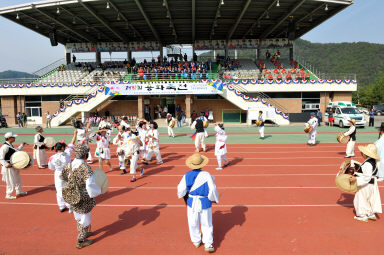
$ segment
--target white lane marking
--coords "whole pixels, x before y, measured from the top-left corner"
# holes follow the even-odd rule
[[[294,174],[296,173],[289,174],[285,173],[279,174],[280,173],[270,174],[219,174],[219,172],[217,172],[218,174],[214,176],[217,177],[253,177],[274,176],[336,176],[336,174],[315,174],[317,173],[311,174]],[[145,175],[143,176],[160,177],[181,177],[184,175],[182,174],[171,174],[167,175],[155,174],[153,175]],[[23,176],[52,176],[55,174],[23,174]],[[108,177],[126,177],[123,175],[111,175],[107,173]]]
[[[246,204],[242,205],[236,204],[230,205],[216,204],[211,205],[216,208],[221,208],[244,207],[267,207],[265,208],[272,207],[281,207],[285,208],[290,207],[353,207],[353,204],[264,204],[266,205],[260,204]],[[161,207],[166,208],[164,207],[177,208],[185,208],[184,204],[171,205],[167,204],[105,204],[99,203],[101,204],[97,204],[97,207]],[[45,206],[57,206],[57,203],[37,203],[15,202],[0,202],[0,205],[22,205]]]

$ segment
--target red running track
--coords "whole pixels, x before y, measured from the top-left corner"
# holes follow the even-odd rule
[[[220,196],[220,203],[213,206],[214,237],[217,254],[381,254],[380,242],[384,233],[384,222],[381,218],[375,222],[364,223],[353,220],[353,195],[341,193],[335,186],[334,178],[339,166],[343,160],[345,146],[338,144],[321,144],[314,147],[298,144],[229,144],[228,148],[231,165],[222,171],[216,171],[216,162],[212,146],[206,154],[211,160],[205,169],[215,176]],[[116,156],[112,160],[115,170],[107,173],[110,184],[109,192],[97,198],[98,204],[92,212],[92,229],[95,233],[95,244],[79,251],[75,248],[76,238],[76,224],[72,214],[59,212],[56,203],[53,176],[53,172],[49,170],[39,170],[35,167],[22,172],[23,189],[29,192],[28,196],[11,201],[5,199],[5,183],[0,184],[0,220],[1,224],[0,241],[0,254],[177,254],[205,254],[203,247],[196,249],[189,240],[185,204],[176,197],[176,186],[187,169],[184,164],[185,158],[193,152],[193,145],[163,145],[161,151],[165,163],[160,166],[152,164],[146,167],[145,176],[130,184],[128,175],[120,176]],[[25,150],[32,152],[29,145]],[[384,192],[384,187],[380,187],[380,191]]]

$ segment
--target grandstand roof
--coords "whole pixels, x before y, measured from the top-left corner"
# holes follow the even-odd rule
[[[8,7],[0,8],[0,15],[40,34],[48,37],[51,29],[56,26],[58,41],[63,44],[67,42],[101,42],[160,41],[164,45],[176,43],[191,43],[195,40],[222,40],[248,38],[252,39],[275,38],[283,38],[287,36],[287,29],[290,16],[294,16],[297,28],[296,38],[298,38],[353,3],[354,0],[197,0],[48,0]]]

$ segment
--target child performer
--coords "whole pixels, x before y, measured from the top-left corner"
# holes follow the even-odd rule
[[[157,131],[158,126],[156,122],[151,122],[150,127],[151,128],[148,133],[147,137],[149,140],[148,147],[148,152],[147,157],[145,162],[142,163],[147,164],[150,159],[151,161],[152,155],[154,152],[157,160],[156,164],[163,164],[160,152],[159,141],[159,134],[158,129]]]
[[[315,117],[315,113],[311,113],[311,115],[310,119],[306,124],[307,126],[310,125],[314,128],[312,130],[308,135],[308,145],[313,146],[316,144],[316,136],[317,132],[318,122],[317,118]]]
[[[137,127],[137,129],[139,133],[139,137],[142,143],[142,145],[140,148],[140,155],[142,159],[142,161],[143,163],[146,159],[147,154],[148,150],[148,146],[147,145],[149,141],[147,137],[149,130],[147,126],[147,122],[143,120],[141,121],[140,121]]]
[[[217,158],[218,164],[218,168],[215,169],[218,170],[222,170],[222,166],[223,160],[225,163],[224,167],[225,166],[229,165],[229,162],[226,155],[227,151],[226,140],[227,142],[227,136],[224,130],[224,127],[222,121],[221,123],[217,123],[214,128],[217,133],[216,136],[215,151],[215,155]]]
[[[43,169],[46,168],[47,164],[47,158],[46,147],[44,143],[45,138],[44,137],[42,134],[43,132],[43,128],[40,126],[38,126],[34,129],[38,132],[37,133],[34,138],[34,159],[36,159],[39,169]]]
[[[90,139],[95,140],[96,140],[97,146],[95,153],[95,156],[99,158],[99,167],[102,171],[103,169],[103,161],[105,161],[107,165],[108,165],[110,169],[108,170],[112,171],[112,166],[110,162],[111,155],[110,153],[109,142],[110,138],[107,134],[107,130],[103,129],[93,133],[90,135]]]
[[[59,207],[60,212],[63,212],[69,209],[69,213],[73,213],[72,212],[71,206],[65,202],[62,196],[62,189],[65,183],[60,177],[61,174],[64,167],[71,162],[71,156],[74,148],[74,144],[77,136],[77,130],[75,130],[71,142],[67,147],[64,140],[58,142],[54,147],[56,154],[55,154],[49,158],[48,168],[55,171],[54,173],[54,177],[56,192],[57,203]]]
[[[127,148],[125,152],[125,156],[130,159],[130,173],[132,176],[132,178],[130,182],[135,182],[136,180],[136,171],[139,167],[138,163],[140,152],[140,146],[142,146],[142,143],[138,135],[139,135],[137,131],[136,130],[132,130],[128,139],[127,146]],[[144,172],[144,168],[142,168],[141,171],[140,176],[143,176]]]
[[[116,145],[117,145],[117,153],[119,162],[120,170],[122,170],[122,171],[121,175],[126,174],[126,168],[125,157],[124,144],[128,141],[129,135],[129,134],[124,126],[120,125],[118,128],[118,133],[114,139],[113,140],[113,144]]]
[[[264,139],[264,128],[265,118],[262,111],[259,111],[258,121],[259,120],[261,120],[262,121],[260,125],[259,126],[260,139]]]
[[[175,122],[175,120],[169,112],[167,115],[166,123],[167,123],[168,130],[168,134],[170,138],[172,135],[173,139],[175,137],[174,132],[174,127],[171,127],[170,124],[172,121]]]
[[[87,159],[87,163],[91,164],[93,163],[93,159],[90,151],[89,144],[89,137],[90,126],[90,122],[87,123],[86,127],[84,127],[83,123],[80,121],[76,121],[75,126],[77,133],[77,138],[78,144],[80,144],[85,145],[88,149],[89,150]]]

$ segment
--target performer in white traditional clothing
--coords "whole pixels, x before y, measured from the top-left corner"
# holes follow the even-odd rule
[[[90,134],[89,138],[92,140],[96,140],[97,145],[95,153],[95,157],[98,157],[99,161],[99,167],[102,171],[103,169],[103,162],[104,160],[108,167],[109,165],[109,170],[112,171],[112,166],[110,161],[111,155],[109,145],[110,138],[107,134],[107,130],[103,129],[104,130],[98,130],[98,131],[91,134]]]
[[[88,240],[87,238],[92,235],[91,229],[91,211],[96,204],[94,198],[102,193],[101,187],[96,184],[92,169],[85,163],[88,153],[88,148],[84,145],[75,145],[74,150],[75,158],[72,163],[67,164],[62,171],[61,179],[66,183],[73,178],[80,190],[80,202],[76,204],[71,204],[73,211],[75,220],[77,221],[77,228],[78,234],[76,248],[80,249],[92,244],[94,240]]]
[[[167,122],[168,132],[169,137],[173,137],[174,138],[175,136],[174,131],[174,127],[171,127],[170,125],[172,121],[175,123],[176,123],[175,120],[169,112],[167,115],[166,124]]]
[[[384,122],[382,122],[380,127],[379,130],[379,140],[376,141],[375,144],[377,146],[378,150],[378,155],[380,156],[380,160],[377,162],[378,168],[377,177],[379,178],[376,180],[380,181],[383,181],[384,179],[384,134]]]
[[[215,169],[218,170],[222,170],[223,164],[224,161],[224,166],[230,165],[228,159],[226,155],[227,151],[226,140],[227,142],[227,137],[226,133],[224,129],[224,125],[221,121],[221,123],[217,123],[214,128],[217,133],[216,134],[215,152],[215,156],[217,157],[218,164],[218,168]]]
[[[145,120],[141,120],[143,121],[140,121],[137,127],[138,133],[139,131],[139,136],[142,143],[142,145],[140,148],[140,155],[142,159],[142,162],[146,161],[146,155],[147,157],[149,139],[147,137],[148,131],[149,133],[149,128],[147,127],[147,123]]]
[[[86,127],[85,128],[82,122],[78,120],[77,122],[76,120],[75,126],[77,133],[77,138],[78,144],[80,144],[84,145],[89,149],[90,149],[89,144],[89,139],[90,123],[88,122]],[[93,163],[93,159],[90,150],[89,151],[87,161],[88,164],[92,164]]]
[[[18,148],[14,148],[13,144],[17,135],[10,132],[8,132],[4,135],[5,139],[5,143],[1,146],[0,151],[0,162],[2,166],[2,181],[6,182],[6,194],[5,199],[15,199],[19,196],[23,196],[27,195],[27,192],[22,192],[22,185],[21,181],[20,170],[14,169],[10,163],[11,156],[16,152],[22,150],[26,143],[23,142]],[[16,196],[12,196],[14,189],[16,192]]]
[[[200,145],[205,153],[206,149],[205,140],[205,130],[203,126],[203,122],[201,119],[197,119],[192,123],[191,128],[192,129],[196,129],[194,136],[195,136],[195,144],[196,152],[199,152],[200,150]]]
[[[261,123],[258,128],[259,130],[260,135],[260,139],[264,139],[264,130],[265,118],[262,111],[259,111],[258,121],[259,120],[261,120]]]
[[[103,117],[102,122],[101,120],[98,126],[99,130],[104,129],[106,130],[107,134],[108,137],[110,138],[112,134],[112,127],[111,123],[107,121],[107,117]]]
[[[118,157],[120,170],[122,170],[122,171],[121,175],[126,174],[126,166],[125,157],[124,144],[127,143],[130,134],[126,131],[124,126],[119,126],[118,129],[118,133],[114,139],[113,140],[113,144],[118,146],[116,152]]]
[[[57,142],[54,148],[55,148],[56,154],[55,154],[49,158],[48,167],[50,170],[54,170],[54,179],[56,191],[57,204],[58,204],[60,212],[63,212],[69,209],[69,213],[73,213],[70,205],[64,201],[62,194],[62,189],[65,183],[63,181],[60,176],[64,167],[71,162],[71,156],[74,149],[74,144],[77,136],[77,132],[75,129],[71,143],[67,146],[64,140]]]
[[[356,125],[355,127],[356,120],[354,119],[350,120],[348,120],[350,124],[350,127],[348,131],[344,133],[344,136],[350,136],[350,138],[347,144],[346,150],[346,154],[345,158],[350,158],[355,156],[355,152],[354,150],[356,139]]]
[[[140,146],[142,146],[142,143],[139,136],[138,132],[135,130],[131,130],[131,132],[126,144],[125,155],[125,157],[130,159],[130,173],[132,176],[132,180],[131,178],[130,182],[135,182],[136,180],[136,172],[139,167],[138,163],[140,154]],[[143,176],[144,172],[144,168],[141,168],[141,171],[140,176]]]
[[[125,115],[120,123],[120,125],[123,125],[126,129],[131,127],[130,126],[128,123],[128,117],[126,116]]]
[[[311,132],[309,132],[308,137],[308,145],[310,145],[312,146],[316,144],[316,138],[318,123],[318,121],[315,115],[315,113],[311,113],[311,115],[310,119],[306,124],[307,128],[309,124],[311,127],[312,125],[312,129],[313,128]]]
[[[34,129],[38,132],[37,133],[34,137],[34,159],[36,159],[38,166],[39,169],[43,169],[46,168],[47,164],[47,158],[46,147],[44,143],[45,138],[44,137],[42,134],[43,132],[43,128],[40,126],[38,126]]]
[[[187,206],[187,213],[190,237],[193,244],[197,247],[199,247],[203,241],[205,247],[205,251],[210,252],[214,252],[213,241],[212,208],[212,202],[217,203],[219,202],[219,196],[213,177],[207,172],[200,169],[208,164],[208,158],[198,153],[195,153],[186,160],[186,165],[193,170],[186,173],[178,185],[177,190],[178,197],[185,199]],[[201,226],[201,233],[200,230],[200,224]]]
[[[350,177],[351,183],[356,181],[359,188],[355,195],[354,200],[354,206],[356,214],[355,219],[361,221],[367,222],[369,220],[377,220],[375,213],[382,213],[382,209],[380,195],[378,186],[377,181],[375,176],[377,172],[377,163],[376,161],[381,159],[377,153],[377,148],[375,144],[370,144],[366,146],[358,146],[362,156],[365,160],[358,171],[355,175]]]
[[[148,131],[147,138],[149,139],[148,146],[148,150],[147,157],[145,162],[142,163],[147,164],[152,158],[152,154],[154,153],[157,161],[156,164],[163,164],[161,155],[160,151],[159,140],[159,134],[158,129],[157,131],[158,126],[156,122],[151,122],[150,124],[150,128],[152,128]]]
[[[204,123],[206,121],[208,121],[206,117],[205,118],[205,113],[203,112],[201,112],[200,117],[197,119],[199,119]],[[208,133],[205,127],[204,130],[204,135],[207,139],[208,136]]]

